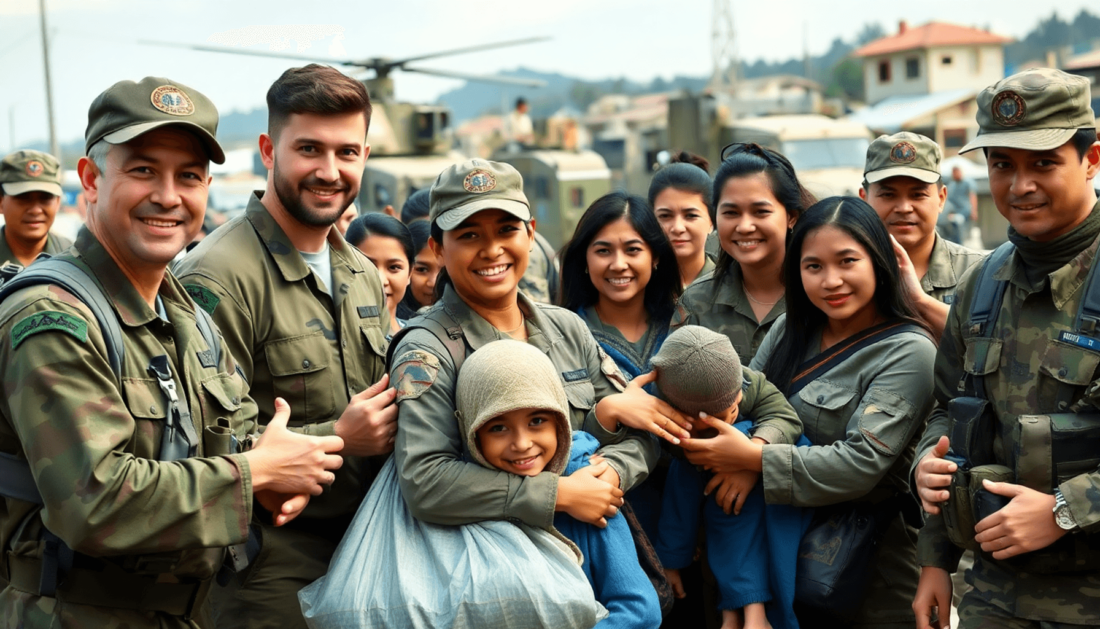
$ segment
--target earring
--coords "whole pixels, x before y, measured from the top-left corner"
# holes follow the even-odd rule
[[[658,262],[655,261],[653,265],[653,269],[656,270],[657,270],[658,266]]]
[[[586,275],[590,275],[588,267],[586,265],[584,272]]]

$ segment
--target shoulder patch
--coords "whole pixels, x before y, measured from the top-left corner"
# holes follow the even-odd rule
[[[54,330],[68,333],[82,342],[86,342],[88,326],[87,322],[73,315],[57,311],[46,311],[33,314],[21,320],[13,326],[11,333],[12,350],[19,346],[25,339],[34,334]]]
[[[211,290],[203,286],[195,284],[185,284],[184,287],[186,291],[196,304],[212,316],[221,299]]]
[[[393,373],[391,377],[391,384],[396,390],[396,402],[408,399],[415,399],[419,397],[431,387],[435,380],[439,371],[440,365],[439,359],[435,355],[423,350],[410,350],[395,359]]]

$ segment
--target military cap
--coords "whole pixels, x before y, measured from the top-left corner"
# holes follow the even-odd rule
[[[1080,129],[1096,127],[1095,116],[1090,104],[1090,85],[1088,79],[1049,68],[1035,68],[1012,75],[982,90],[977,97],[979,134],[959,152],[966,152],[985,147],[999,147],[1032,150],[1051,150],[1064,144]]]
[[[104,140],[111,144],[123,144],[145,133],[166,125],[179,125],[194,133],[204,144],[212,161],[219,164],[224,163],[225,155],[216,138],[218,115],[215,105],[204,95],[189,87],[162,77],[147,77],[138,82],[126,80],[118,82],[99,95],[93,102],[89,110],[88,126],[86,132],[86,152],[98,141]]]
[[[908,132],[902,132],[892,135],[881,135],[870,144],[867,151],[864,173],[864,179],[869,183],[875,183],[894,176],[903,176],[912,177],[926,183],[934,183],[940,179],[940,162],[942,158],[942,150],[936,142],[922,135]]]
[[[727,336],[700,326],[686,325],[670,333],[651,362],[657,374],[655,383],[662,397],[671,405],[684,413],[695,416],[700,412],[711,414],[721,414],[732,406],[742,388],[743,368],[739,357]]]
[[[530,205],[523,191],[522,175],[509,164],[479,159],[471,159],[451,166],[442,172],[431,187],[429,220],[445,231],[451,230],[477,212],[488,209],[500,209],[524,221],[531,220]]]
[[[6,156],[0,163],[0,181],[4,194],[13,196],[35,191],[46,192],[55,196],[62,196],[60,164],[55,157],[47,153],[31,150],[20,150]]]

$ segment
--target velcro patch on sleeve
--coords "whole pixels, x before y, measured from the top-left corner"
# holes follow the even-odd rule
[[[425,393],[433,384],[437,376],[440,366],[439,358],[425,350],[409,350],[394,360],[395,367],[391,379],[391,384],[396,390],[396,403],[406,399],[416,399]]]
[[[209,314],[213,315],[216,308],[220,302],[220,298],[210,289],[200,285],[192,284],[185,284],[184,287],[186,291],[195,303]]]
[[[87,341],[87,334],[88,326],[87,322],[76,316],[67,313],[56,311],[43,311],[31,315],[21,320],[13,326],[11,334],[12,349],[16,348],[28,337],[39,332],[58,331],[68,333],[83,343]]]

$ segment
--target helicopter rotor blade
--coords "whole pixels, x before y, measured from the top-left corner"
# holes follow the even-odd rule
[[[406,72],[412,72],[447,78],[459,79],[469,81],[493,83],[526,87],[537,88],[544,87],[547,82],[536,79],[526,79],[511,77],[492,75],[480,75],[458,72],[419,68],[403,67],[402,70]]]
[[[312,61],[325,64],[353,66],[367,68],[375,67],[368,62],[351,60],[326,58],[313,56],[236,48],[198,44],[188,44],[146,40],[138,40],[141,44],[182,48],[207,52],[224,53],[303,61]]]
[[[397,60],[389,61],[390,65],[399,67],[406,63],[441,57],[461,54],[504,47],[547,41],[552,38],[545,36],[541,36],[522,39],[478,45],[442,51]]]

